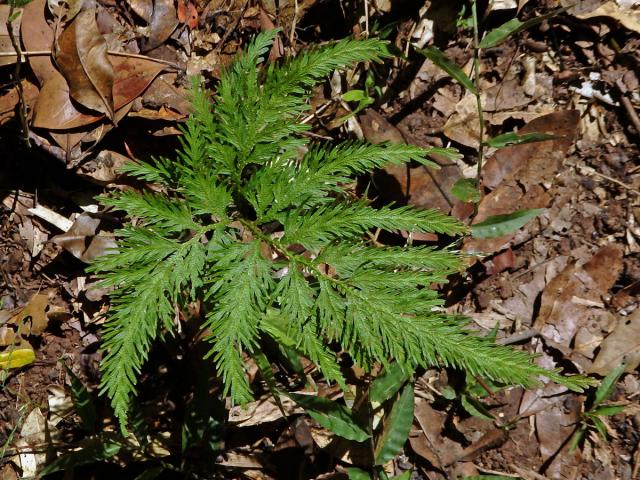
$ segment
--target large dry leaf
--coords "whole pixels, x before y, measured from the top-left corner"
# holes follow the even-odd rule
[[[100,120],[103,116],[80,112],[71,99],[67,82],[59,72],[54,70],[54,74],[44,83],[34,107],[33,126],[50,130],[65,130],[85,126]]]
[[[51,51],[54,39],[54,32],[46,21],[45,16],[45,10],[46,0],[33,0],[26,5],[23,12],[23,21],[21,27],[21,37],[26,51]],[[49,55],[42,56],[29,56],[28,61],[31,68],[42,87],[46,81],[57,72]]]
[[[53,139],[66,153],[67,167],[72,168],[89,153],[91,149],[101,141],[108,132],[112,130],[117,123],[128,114],[133,104],[129,103],[123,107],[116,111],[113,122],[106,122],[103,120],[88,130],[86,125],[79,132],[78,129],[63,131],[50,131],[49,133]],[[82,148],[81,143],[89,145]]]
[[[122,56],[110,55],[109,57],[114,69],[115,77],[113,87],[113,98],[115,109],[119,109],[131,102],[144,92],[146,88],[150,85],[159,73],[166,68],[165,64],[149,59],[134,58]]]
[[[500,149],[490,158],[486,162],[483,168],[482,182],[485,187],[492,189],[498,186],[503,179],[512,180],[514,176],[532,158],[536,156],[541,152],[566,151],[571,144],[576,128],[578,120],[578,111],[560,111],[547,115],[541,116],[531,121],[517,132],[521,134],[534,133],[548,133],[562,138],[558,139],[511,146]]]
[[[560,133],[564,138],[529,144],[523,144],[510,147],[510,156],[501,155],[499,164],[494,166],[488,165],[493,184],[498,179],[500,184],[480,202],[474,223],[481,222],[491,216],[509,214],[522,209],[546,208],[552,197],[547,188],[542,185],[546,182],[552,182],[562,164],[568,149],[572,143],[578,123],[579,117],[575,110],[552,113],[541,118],[535,124],[536,128],[547,133]],[[466,238],[463,250],[472,253],[492,253],[507,247],[514,234],[510,234],[497,238],[484,239]],[[513,166],[508,163],[514,158],[518,161]]]
[[[150,33],[148,38],[142,42],[142,51],[146,52],[155,48],[163,44],[171,35],[178,25],[178,19],[176,9],[173,0],[155,0],[153,12],[149,24]]]
[[[640,364],[640,307],[627,317],[620,317],[617,326],[610,335],[605,338],[601,345],[600,350],[590,370],[591,373],[596,373],[603,376],[607,375],[614,368],[624,362],[626,363],[625,372],[633,372]]]
[[[44,85],[34,109],[33,126],[55,131],[74,129],[92,124],[100,120],[103,116],[94,115],[88,112],[81,112],[77,106],[70,98],[68,84],[60,73],[54,70],[54,74]],[[151,60],[109,55],[110,60],[113,64],[115,76],[112,93],[116,113],[113,120],[117,123],[122,117],[123,108],[144,92],[144,91],[157,75],[165,68],[164,64]],[[85,133],[79,132],[74,133],[82,133],[71,146],[75,146]],[[68,145],[66,141],[64,148],[68,150]]]
[[[69,86],[69,91],[72,98],[82,105],[92,110],[103,113],[112,119],[114,115],[113,88],[114,78],[114,71],[107,52],[107,42],[99,32],[95,16],[95,8],[81,11],[74,20],[59,37],[56,48],[56,61]]]
[[[541,113],[527,111],[527,107],[543,93],[551,91],[551,76],[538,74],[536,76],[538,87],[532,95],[526,94],[524,86],[515,79],[502,82],[492,86],[482,92],[481,97],[485,121],[493,125],[502,125],[507,118],[517,118],[528,120],[540,116]],[[455,106],[455,111],[447,120],[443,129],[447,137],[461,144],[477,149],[479,145],[479,120],[475,96],[468,92]]]
[[[446,413],[433,409],[429,403],[421,398],[416,401],[414,413],[415,419],[420,427],[421,431],[418,435],[412,433],[409,437],[410,444],[415,453],[424,458],[437,468],[441,468],[452,463],[452,460],[459,457],[462,451],[462,447],[444,434],[446,417]]]
[[[578,329],[592,321],[593,313],[593,305],[600,303],[613,285],[622,271],[622,251],[614,245],[601,248],[584,266],[569,265],[559,274],[549,282],[542,294],[540,310],[534,325],[544,336],[565,347],[570,346]]]
[[[17,60],[17,55],[7,28],[7,23],[11,9],[8,5],[0,5],[0,53],[4,54],[0,58],[0,66],[14,64]],[[21,10],[17,8],[16,12],[19,13],[12,23],[12,31],[14,38],[18,39],[21,19]],[[5,55],[13,52],[14,55]]]
[[[153,10],[153,4],[152,0],[126,0],[126,2],[137,15],[142,19],[148,23],[151,21]]]

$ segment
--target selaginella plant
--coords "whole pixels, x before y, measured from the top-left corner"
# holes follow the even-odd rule
[[[374,145],[351,141],[336,145],[312,143],[304,133],[309,127],[300,120],[308,109],[309,89],[337,69],[390,56],[384,42],[375,39],[347,40],[304,52],[278,65],[260,66],[274,38],[274,32],[261,33],[222,75],[213,99],[196,83],[193,89],[193,113],[183,129],[182,148],[174,158],[128,165],[126,173],[155,185],[154,192],[123,191],[103,199],[105,204],[126,212],[130,222],[119,231],[118,251],[100,258],[92,268],[113,291],[103,337],[104,347],[102,393],[106,392],[122,425],[126,425],[127,411],[139,374],[154,340],[176,329],[176,312],[199,300],[203,313],[202,327],[210,344],[209,354],[224,384],[224,393],[238,404],[253,399],[242,355],[259,352],[261,338],[272,337],[276,342],[295,341],[295,349],[314,363],[326,380],[346,386],[333,346],[365,369],[377,362],[386,365],[393,361],[410,372],[418,366],[447,365],[493,380],[531,386],[540,374],[578,390],[586,383],[582,377],[568,378],[536,366],[528,354],[494,344],[467,331],[464,320],[444,313],[440,297],[430,286],[462,268],[461,256],[453,249],[422,246],[379,246],[371,234],[374,230],[441,233],[452,236],[466,233],[466,226],[438,211],[389,205],[377,208],[352,193],[353,178],[384,166],[414,161],[431,166],[428,149],[407,145]]]

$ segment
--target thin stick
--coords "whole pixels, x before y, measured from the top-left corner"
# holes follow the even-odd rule
[[[640,191],[627,184],[616,179],[601,173],[591,167],[585,166],[578,166],[577,167],[583,175],[593,175],[597,176],[614,183],[637,195],[640,195]]]
[[[479,141],[477,167],[477,179],[480,196],[482,199],[483,193],[481,178],[484,153],[484,120],[483,111],[480,88],[480,57],[479,36],[477,6],[477,1],[475,0],[472,3],[473,33],[474,67],[474,81],[476,89],[475,95],[479,120]],[[475,204],[477,209],[479,202]]]
[[[107,53],[111,55],[147,60],[173,67],[178,70],[182,70],[184,69],[172,62],[139,54],[109,50]],[[20,51],[20,60],[23,61],[26,57],[35,56],[52,56],[53,52],[50,50],[39,50],[35,51]],[[10,57],[17,56],[15,52],[0,52],[0,57]]]

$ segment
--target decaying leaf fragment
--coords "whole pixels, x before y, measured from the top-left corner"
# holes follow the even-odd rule
[[[604,376],[611,372],[614,368],[624,362],[626,365],[625,371],[630,372],[634,371],[640,364],[640,308],[634,311],[629,317],[620,317],[616,327],[610,335],[604,339],[599,352],[590,370],[591,373],[596,373]]]
[[[108,251],[116,248],[116,243],[113,234],[103,234],[97,230],[100,223],[100,219],[94,218],[87,214],[81,214],[75,221],[71,228],[65,233],[53,237],[52,241],[66,249],[77,258],[87,263],[104,254]]]

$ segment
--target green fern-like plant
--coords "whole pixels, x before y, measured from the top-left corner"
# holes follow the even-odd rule
[[[578,377],[568,378],[536,366],[526,353],[495,345],[466,331],[464,320],[443,313],[437,293],[429,287],[462,268],[461,256],[455,250],[424,247],[379,247],[366,235],[373,230],[431,232],[453,235],[466,233],[466,228],[451,217],[433,210],[388,206],[376,208],[346,191],[354,176],[388,165],[415,161],[431,166],[428,149],[405,145],[372,145],[352,141],[337,145],[313,144],[302,134],[308,127],[301,122],[310,89],[334,70],[361,62],[378,61],[388,56],[385,43],[378,40],[344,40],[322,48],[309,50],[279,65],[259,67],[274,37],[274,31],[258,35],[231,67],[223,71],[214,100],[195,82],[193,90],[193,113],[183,130],[182,147],[175,158],[127,165],[128,174],[160,186],[161,193],[125,191],[103,199],[104,204],[125,211],[131,221],[119,233],[118,251],[102,257],[91,267],[113,291],[105,329],[102,392],[108,395],[122,425],[126,425],[127,410],[140,372],[154,340],[173,329],[177,310],[198,298],[207,314],[202,326],[211,345],[209,353],[224,384],[224,393],[240,404],[253,398],[242,355],[257,352],[260,336],[269,336],[309,357],[326,379],[345,385],[335,355],[328,345],[334,341],[365,369],[375,362],[386,364],[393,360],[408,370],[421,365],[449,365],[489,379],[530,386],[540,374],[579,390],[586,380]]]

